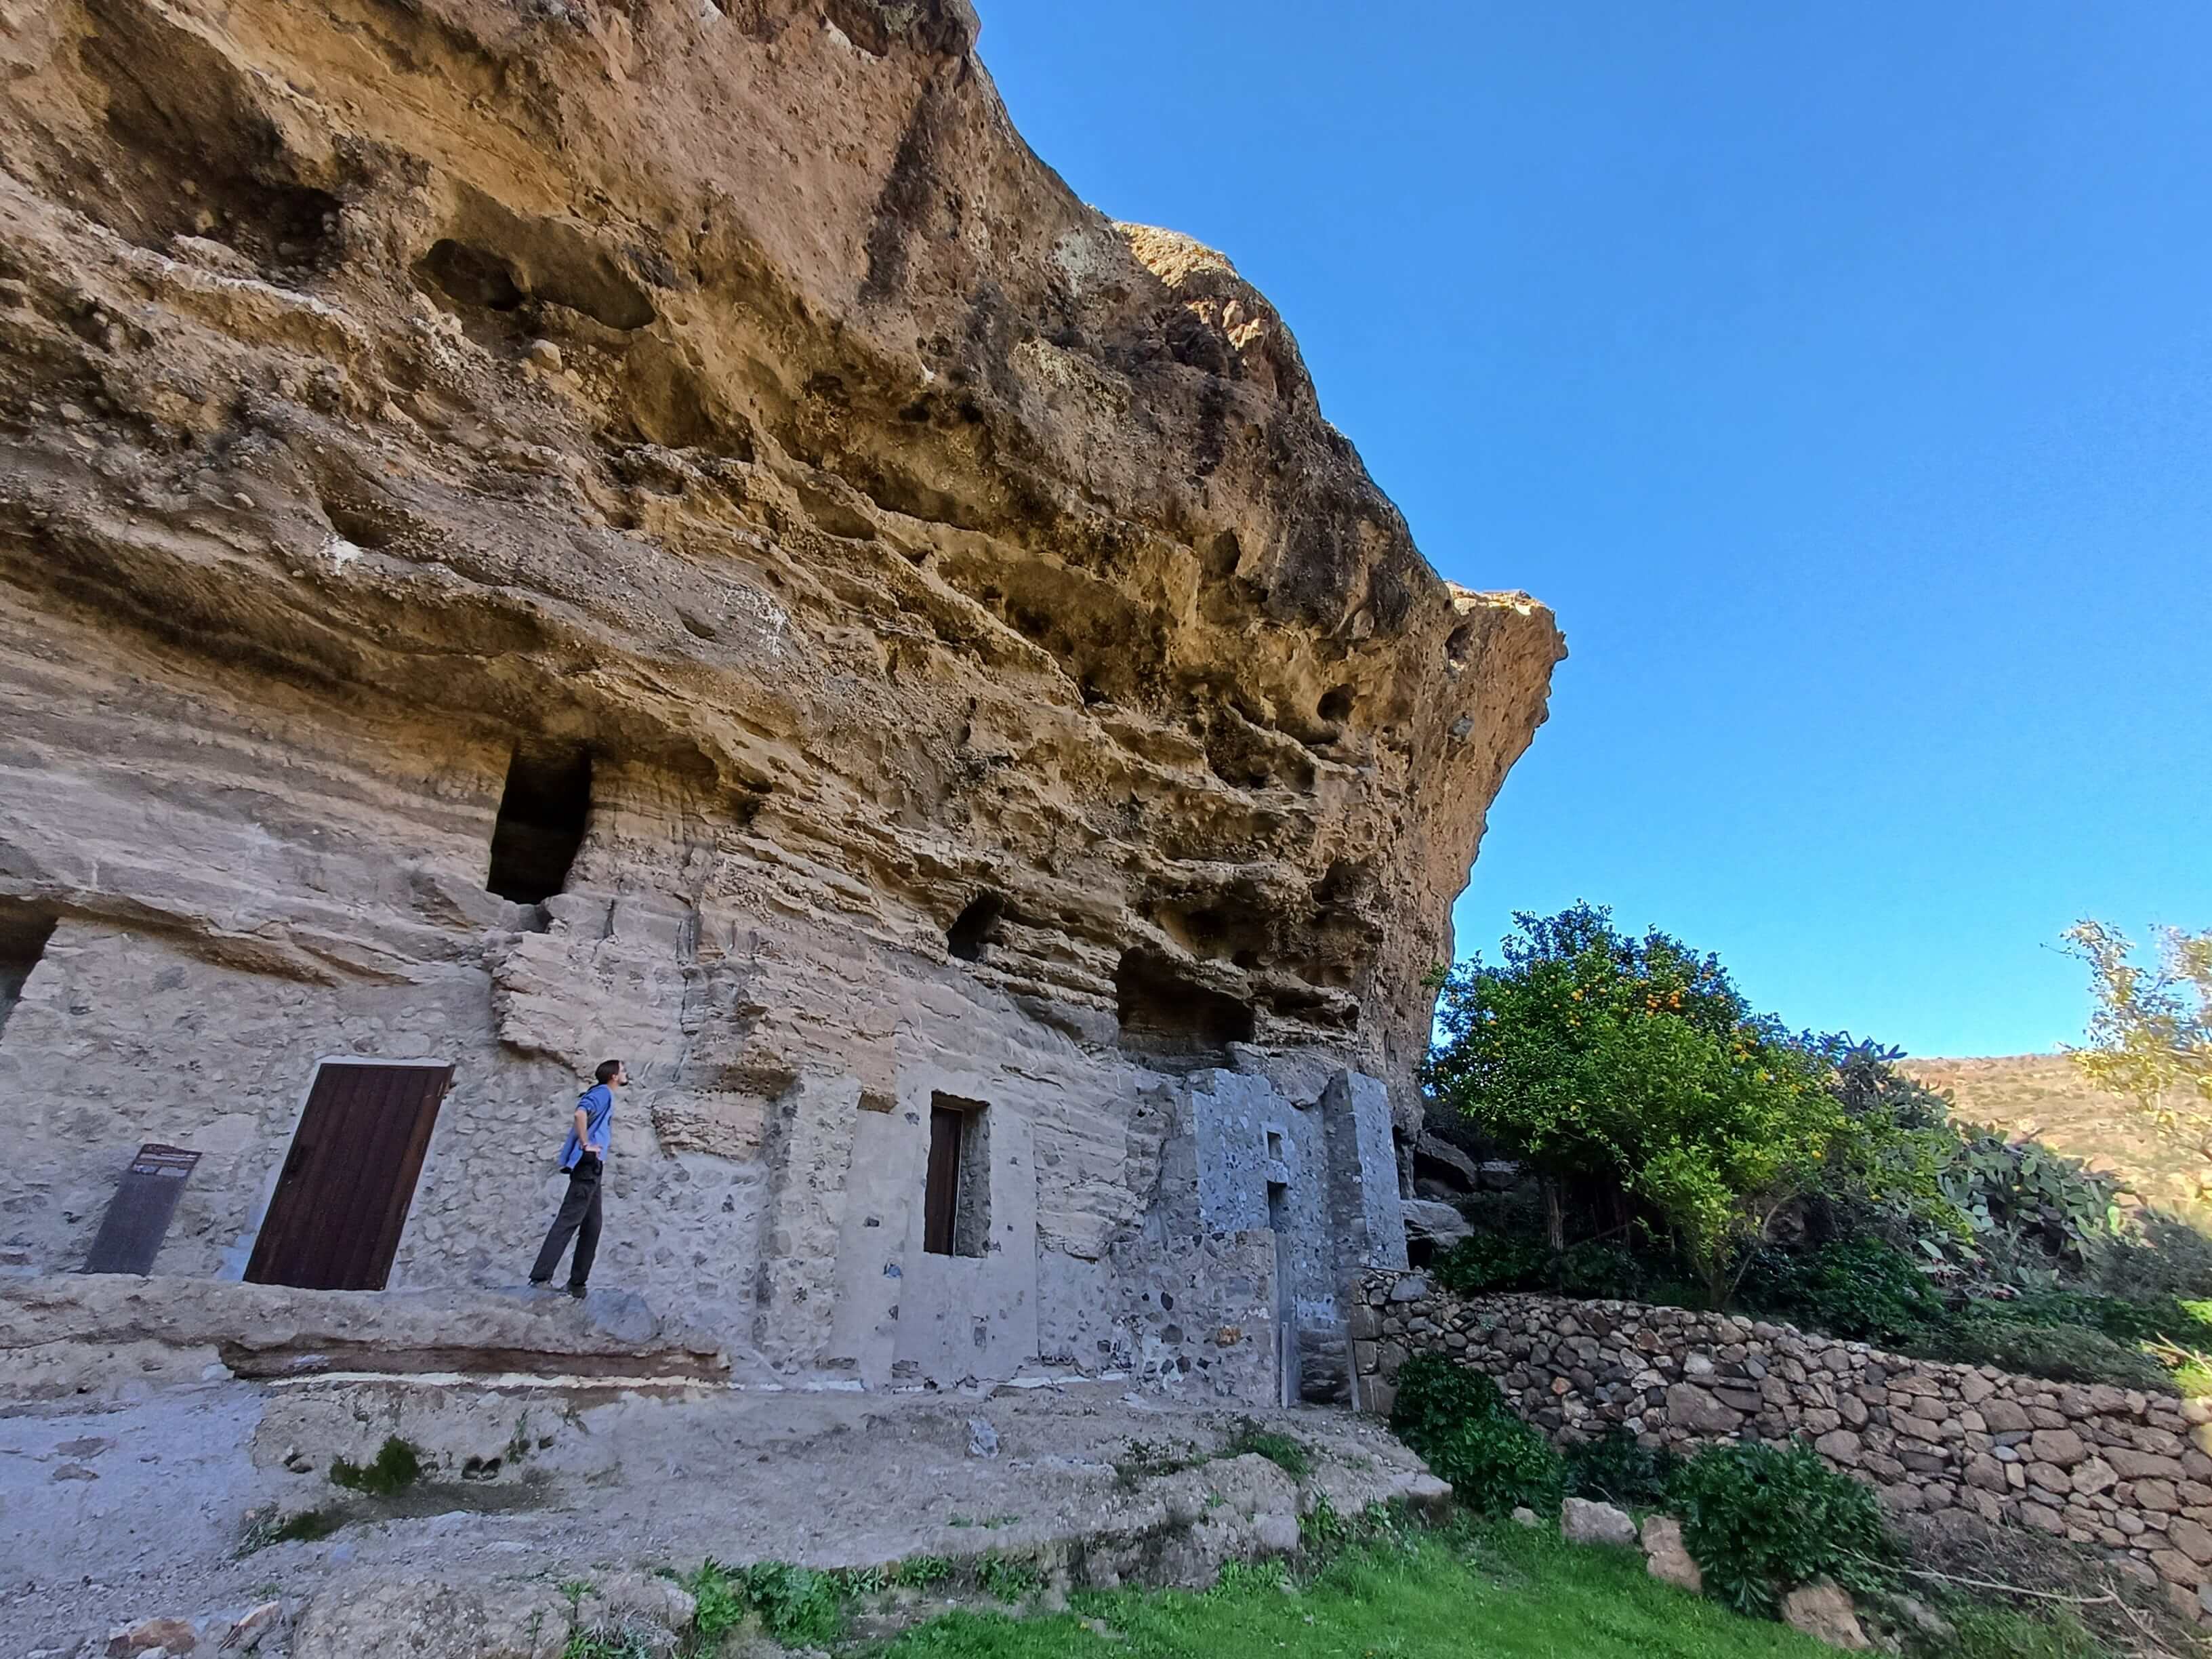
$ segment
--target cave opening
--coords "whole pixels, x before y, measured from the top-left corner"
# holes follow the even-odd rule
[[[580,747],[518,745],[512,756],[491,842],[487,890],[518,903],[538,904],[562,891],[584,837],[591,804],[592,764],[589,751]]]
[[[3,1030],[9,1016],[21,997],[25,984],[43,954],[55,927],[53,917],[24,905],[0,905],[0,1030]]]
[[[1115,977],[1121,1045],[1160,1057],[1205,1063],[1226,1061],[1228,1045],[1254,1040],[1255,1013],[1249,1003],[1200,983],[1163,957],[1133,949],[1121,956]]]
[[[987,948],[999,941],[999,928],[1006,914],[1006,902],[998,895],[985,890],[970,901],[946,931],[946,945],[950,957],[969,962],[981,962]]]

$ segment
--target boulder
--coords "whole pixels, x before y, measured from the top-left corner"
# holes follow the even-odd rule
[[[1561,1534],[1570,1543],[1634,1547],[1638,1540],[1635,1522],[1625,1510],[1610,1504],[1569,1496],[1562,1503]]]
[[[1652,1577],[1695,1594],[1702,1594],[1704,1589],[1701,1569],[1689,1553],[1682,1538],[1680,1522],[1674,1517],[1656,1515],[1647,1518],[1642,1528],[1640,1542],[1646,1557],[1647,1572]]]
[[[1849,1651],[1865,1651],[1871,1646],[1858,1620],[1848,1594],[1831,1580],[1821,1578],[1792,1590],[1783,1601],[1783,1620],[1792,1628],[1834,1647]]]
[[[110,1636],[106,1650],[108,1659],[130,1659],[130,1656],[149,1656],[156,1654],[187,1655],[198,1641],[196,1630],[191,1620],[171,1616],[146,1619]]]
[[[1421,1199],[1402,1199],[1401,1202],[1409,1245],[1426,1244],[1432,1252],[1440,1252],[1471,1235],[1473,1229],[1460,1211],[1450,1203]]]

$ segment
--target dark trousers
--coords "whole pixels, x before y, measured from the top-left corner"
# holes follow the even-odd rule
[[[576,1244],[568,1283],[574,1289],[585,1287],[594,1261],[602,1224],[601,1188],[603,1162],[586,1154],[569,1172],[569,1187],[530,1273],[533,1282],[549,1282],[573,1236]]]

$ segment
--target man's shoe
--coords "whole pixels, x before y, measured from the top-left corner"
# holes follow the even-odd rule
[[[586,1297],[586,1287],[580,1285],[570,1284],[566,1288],[566,1292],[570,1297],[581,1301]]]
[[[550,1278],[544,1279],[533,1277],[528,1279],[529,1287],[533,1290],[539,1291],[550,1290],[551,1284]]]

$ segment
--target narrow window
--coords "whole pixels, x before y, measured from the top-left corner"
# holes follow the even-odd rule
[[[590,804],[592,771],[589,753],[580,749],[518,747],[513,756],[492,837],[487,890],[520,903],[538,904],[563,890],[571,864],[583,840]]]
[[[54,927],[52,918],[21,907],[0,904],[0,1030],[3,1029],[30,974],[42,953]]]
[[[988,1113],[984,1103],[936,1093],[932,1103],[929,1150],[925,1184],[924,1252],[939,1255],[979,1257],[988,1253],[989,1240],[989,1170]]]

